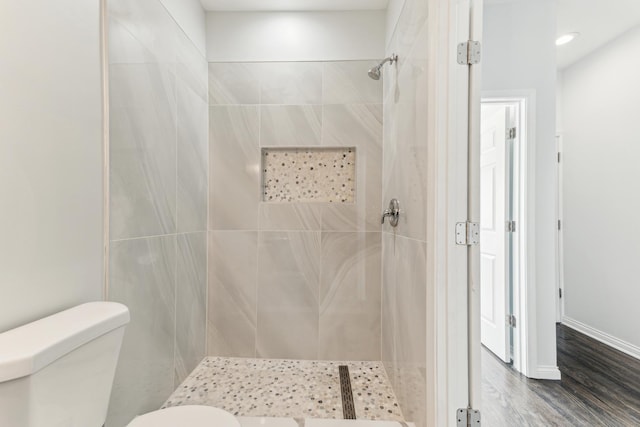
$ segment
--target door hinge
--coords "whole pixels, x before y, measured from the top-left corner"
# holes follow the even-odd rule
[[[509,129],[506,132],[506,136],[507,140],[512,140],[516,139],[517,135],[517,128],[514,127]]]
[[[457,60],[460,65],[472,65],[479,64],[481,60],[481,42],[471,41],[460,43],[457,50]]]
[[[559,298],[563,298],[563,292],[562,288],[559,288]]]
[[[509,232],[513,233],[516,232],[516,221],[506,221],[506,231]]]
[[[476,427],[481,426],[481,416],[480,411],[469,408],[462,408],[457,410],[456,415],[457,422],[456,427]]]
[[[558,230],[560,231],[562,226],[561,221],[562,220],[558,220],[557,223]]]
[[[512,314],[506,316],[507,323],[509,327],[516,328],[517,326],[517,324],[516,317]]]
[[[479,244],[479,234],[480,227],[479,223],[467,222],[460,222],[456,223],[456,227],[455,231],[456,237],[455,237],[457,245],[462,245],[466,246],[477,245]]]
[[[561,161],[561,152],[558,152],[557,155],[557,162],[560,163]]]

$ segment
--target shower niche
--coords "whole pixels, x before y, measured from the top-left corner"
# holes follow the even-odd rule
[[[355,202],[356,186],[356,147],[275,147],[262,149],[262,190],[263,201],[269,203],[340,203],[351,204]]]

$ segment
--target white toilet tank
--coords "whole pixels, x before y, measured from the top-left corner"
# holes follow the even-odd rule
[[[110,302],[95,302],[81,305],[9,331],[0,334],[0,427],[101,427],[105,422],[108,405],[117,362],[125,327],[129,321],[129,311],[124,305]]]

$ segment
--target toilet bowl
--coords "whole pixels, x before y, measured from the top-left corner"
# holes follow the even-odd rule
[[[130,319],[129,310],[124,305],[110,302],[95,302],[81,305],[0,334],[0,426],[23,427],[100,427],[104,425],[119,353],[125,328]],[[135,418],[127,427],[241,427],[233,415],[217,408],[202,406],[184,406],[158,410]]]
[[[127,427],[240,427],[239,421],[232,415],[227,412],[217,408],[205,406],[193,406],[181,406],[164,409],[152,412],[135,418]]]

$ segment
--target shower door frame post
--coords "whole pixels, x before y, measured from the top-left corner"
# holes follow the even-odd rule
[[[477,410],[481,410],[481,335],[480,244],[468,246],[468,323],[469,327],[468,331],[469,383],[469,407]],[[469,66],[469,101],[468,112],[469,131],[468,142],[469,146],[468,163],[468,221],[480,224],[480,188],[481,176],[480,172],[481,136],[481,93],[482,83],[480,63]],[[470,11],[470,39],[482,43],[483,0],[471,0]]]

